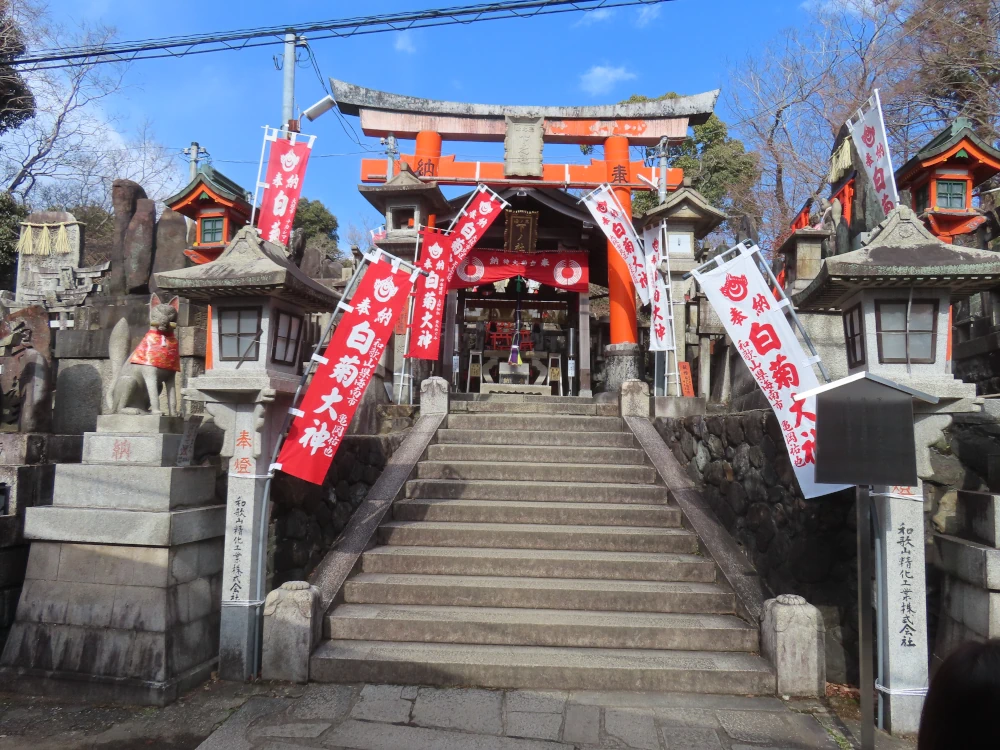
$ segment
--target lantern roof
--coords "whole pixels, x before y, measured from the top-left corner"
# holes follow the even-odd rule
[[[691,187],[685,186],[668,194],[664,202],[647,210],[644,214],[636,218],[637,225],[645,226],[663,219],[667,220],[668,226],[673,222],[694,224],[694,232],[697,239],[702,239],[728,218],[726,214],[713,206],[700,192]]]
[[[1000,152],[976,134],[967,118],[959,117],[939,133],[894,173],[899,187],[904,187],[925,170],[954,160],[958,166],[964,161],[974,176],[974,186],[980,184],[1000,171]]]
[[[361,185],[357,188],[364,198],[379,212],[385,214],[389,200],[401,198],[419,198],[426,202],[430,213],[442,214],[449,211],[450,205],[435,181],[426,182],[417,177],[405,162],[400,162],[400,171],[387,182],[377,185]]]
[[[195,300],[211,301],[220,297],[269,296],[278,298],[311,312],[332,311],[341,295],[310,278],[289,260],[281,246],[261,239],[255,228],[247,226],[240,229],[219,257],[211,263],[156,274],[156,281],[160,289]]]
[[[955,295],[960,296],[994,287],[1000,282],[1000,254],[947,244],[937,239],[909,207],[900,204],[873,231],[866,244],[858,250],[826,258],[816,278],[804,289],[791,297],[797,309],[814,310],[838,309],[843,302],[861,288],[947,288]]]

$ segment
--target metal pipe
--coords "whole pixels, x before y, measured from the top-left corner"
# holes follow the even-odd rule
[[[859,485],[856,490],[857,562],[859,622],[859,667],[861,750],[874,750],[874,713],[872,661],[873,653],[872,635],[871,536],[871,510],[870,487]]]
[[[296,57],[296,34],[292,31],[287,31],[284,38],[283,75],[282,116],[283,128],[288,129],[291,122],[294,118],[294,96]]]

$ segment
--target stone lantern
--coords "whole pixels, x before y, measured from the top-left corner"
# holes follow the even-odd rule
[[[444,197],[436,182],[424,182],[404,163],[400,163],[401,171],[383,185],[359,185],[359,192],[384,218],[386,236],[378,241],[378,246],[387,252],[408,261],[414,261],[414,253],[418,236],[418,228],[435,226],[437,216],[453,213],[455,209]]]
[[[211,369],[190,381],[184,397],[201,403],[225,434],[222,455],[227,460],[228,476],[225,555],[223,572],[219,675],[224,679],[243,680],[255,674],[265,571],[261,535],[266,539],[265,489],[271,458],[294,393],[300,382],[303,361],[307,359],[305,332],[311,329],[306,313],[332,312],[339,299],[336,293],[307,277],[289,260],[280,246],[264,241],[251,226],[240,230],[217,260],[209,264],[157,274],[159,289],[211,304],[213,310],[209,335],[214,356]]]
[[[894,733],[917,733],[923,697],[914,691],[927,685],[928,665],[924,567],[924,482],[935,475],[928,448],[939,440],[957,412],[979,412],[975,386],[956,379],[949,370],[950,304],[957,298],[996,286],[1000,279],[1000,257],[995,253],[945,244],[930,233],[910,208],[898,205],[872,233],[867,243],[858,250],[826,258],[810,283],[790,297],[799,312],[840,312],[843,328],[843,354],[848,374],[871,373],[910,389],[939,397],[936,404],[916,402],[913,407],[918,481],[915,487],[875,487],[874,495],[878,512],[878,532],[882,553],[878,577],[884,604],[880,649],[882,686],[898,692],[882,695],[887,727]],[[905,610],[909,605],[915,614],[910,617]]]

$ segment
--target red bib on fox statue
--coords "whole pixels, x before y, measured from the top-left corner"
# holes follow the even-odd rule
[[[134,364],[147,365],[162,369],[180,371],[180,363],[178,342],[174,331],[163,332],[153,327],[146,334],[134,351],[129,361]]]

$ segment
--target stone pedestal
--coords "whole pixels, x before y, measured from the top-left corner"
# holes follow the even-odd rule
[[[321,639],[323,614],[319,589],[301,581],[291,581],[269,593],[265,602],[263,632],[262,661],[262,679],[306,683],[309,679],[309,662],[312,651]]]
[[[638,344],[624,343],[622,344],[612,344],[605,347],[605,390],[609,392],[616,392],[620,391],[622,383],[629,380],[641,380],[641,374],[642,351]]]
[[[180,421],[146,416],[102,416],[97,432],[83,435],[84,464],[56,466],[52,505],[26,509],[24,537],[32,540],[23,595],[0,664],[0,676],[23,691],[158,705],[169,703],[181,692],[208,677],[216,665],[225,509],[214,498],[215,472],[211,467],[175,467]]]
[[[620,413],[622,417],[632,416],[649,419],[651,410],[651,404],[648,384],[643,381],[635,380],[628,380],[621,384],[619,400]]]
[[[808,697],[825,697],[826,680],[825,659],[825,627],[821,612],[800,596],[785,594],[764,602],[764,614],[761,626],[761,654],[775,667],[777,679],[777,692],[781,695]]]

